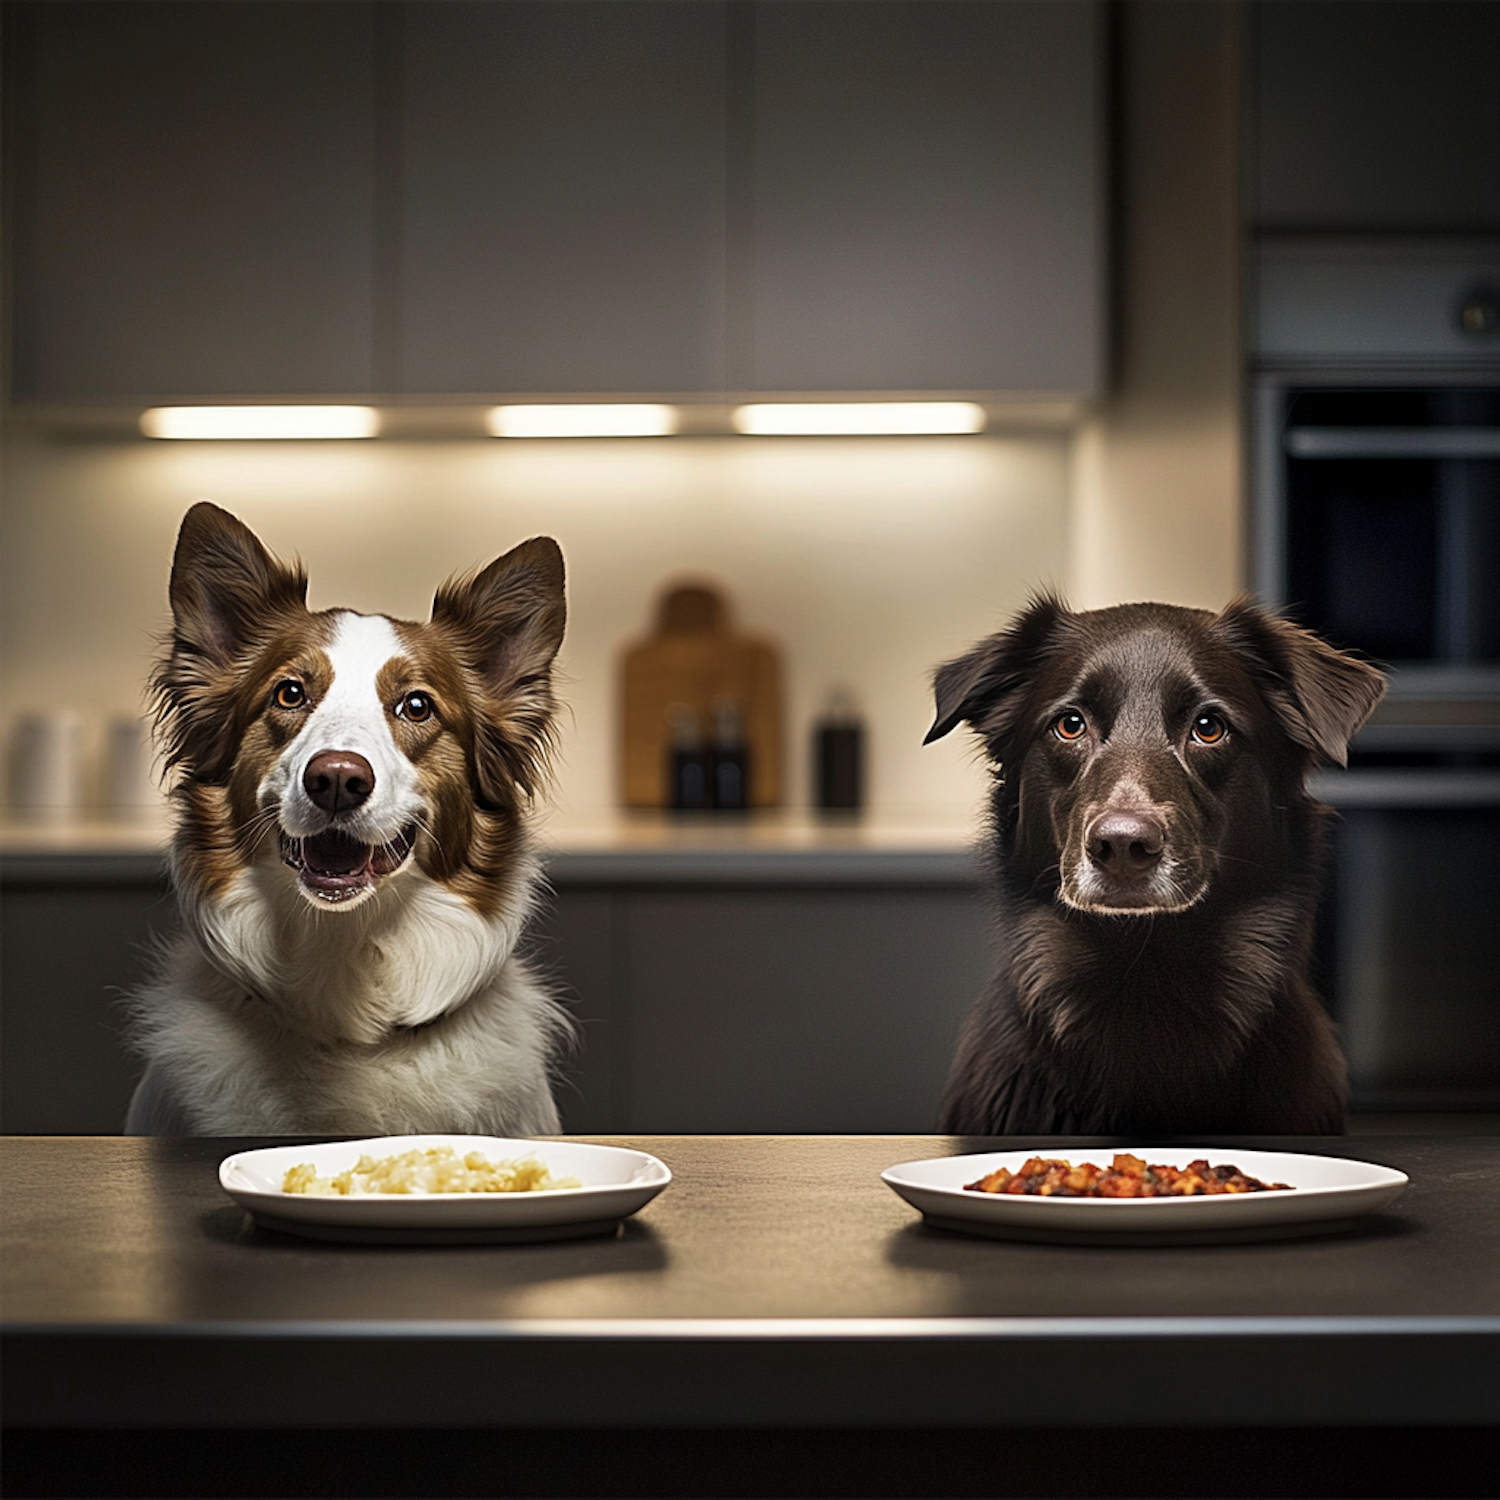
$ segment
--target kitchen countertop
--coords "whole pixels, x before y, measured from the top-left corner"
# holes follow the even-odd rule
[[[162,1428],[243,1432],[242,1449],[277,1431],[545,1433],[557,1489],[533,1473],[527,1493],[582,1493],[566,1432],[719,1433],[722,1463],[741,1433],[868,1432],[907,1434],[951,1432],[954,1455],[979,1431],[1078,1429],[1080,1456],[1121,1425],[1169,1430],[1359,1432],[1357,1451],[1372,1463],[1395,1430],[1439,1429],[1450,1467],[1500,1411],[1500,1137],[1279,1138],[1216,1143],[1354,1156],[1404,1169],[1412,1183],[1396,1204],[1337,1235],[1238,1245],[1140,1248],[1000,1242],[931,1229],[877,1179],[885,1165],[926,1156],[1040,1143],[1050,1155],[1113,1143],[901,1137],[610,1137],[653,1153],[673,1168],[674,1184],[611,1238],[546,1244],[423,1248],[335,1245],[261,1231],[217,1186],[218,1160],[261,1141],[8,1137],[2,1147],[5,1418],[17,1473],[58,1474],[102,1432],[117,1467],[121,1433],[140,1432],[142,1462],[158,1450],[148,1435]],[[865,1475],[866,1493],[965,1493],[942,1464],[927,1471],[937,1490]],[[1034,1470],[1024,1486],[990,1493],[1048,1493]],[[674,1493],[661,1474],[645,1493]],[[1200,1471],[1191,1492],[1213,1493]]]
[[[396,1393],[346,1385],[319,1398],[331,1419],[362,1422],[507,1421],[657,1421],[687,1405],[697,1417],[882,1421],[919,1412],[930,1423],[995,1420],[994,1380],[971,1386],[958,1370],[971,1364],[1007,1385],[1023,1361],[1056,1360],[1062,1382],[1025,1381],[999,1403],[1012,1420],[1065,1421],[1085,1409],[1099,1420],[1497,1421],[1500,1402],[1500,1138],[1276,1139],[1261,1146],[1357,1156],[1406,1170],[1413,1182],[1396,1204],[1341,1235],[1241,1245],[1127,1248],[1002,1243],[930,1229],[877,1179],[885,1165],[996,1144],[939,1137],[630,1137],[672,1167],[675,1183],[611,1239],[524,1246],[390,1249],[317,1243],[260,1231],[217,1185],[217,1161],[254,1141],[39,1138],[5,1140],[3,1251],[9,1421],[135,1424],[190,1410],[198,1420],[256,1425],[292,1420],[307,1392],[292,1365],[251,1391],[205,1378],[193,1348],[229,1340],[280,1366],[293,1347],[363,1347],[367,1358],[424,1365],[447,1344],[462,1345],[491,1372],[481,1386],[462,1388],[438,1372]],[[608,1345],[617,1374],[635,1361],[691,1368],[702,1340],[755,1343],[773,1367],[776,1348],[831,1339],[843,1378],[812,1393],[755,1382],[747,1365],[734,1382],[668,1390],[644,1381],[621,1387],[578,1369],[566,1387],[531,1377],[509,1389],[517,1348],[548,1344],[560,1370]],[[118,1350],[143,1344],[173,1353],[120,1385],[104,1376]],[[940,1346],[956,1368],[888,1386],[865,1366],[916,1373]],[[1423,1382],[1383,1379],[1425,1347],[1447,1351]],[[61,1386],[42,1375],[60,1348],[92,1354]],[[1225,1350],[1249,1343],[1260,1351],[1255,1368],[1231,1372]],[[1117,1368],[1150,1356],[1152,1381],[1119,1381]],[[39,1379],[14,1379],[32,1361]]]
[[[611,811],[544,816],[537,823],[549,879],[554,885],[772,883],[974,885],[979,877],[972,849],[979,814],[968,825],[937,814],[900,810],[876,816],[819,815],[803,811],[763,812],[745,816],[634,814]],[[162,821],[77,820],[63,823],[0,822],[0,870],[7,880],[63,885],[105,881],[141,882],[160,879],[168,832]]]

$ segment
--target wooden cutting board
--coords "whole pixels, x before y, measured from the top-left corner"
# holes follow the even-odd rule
[[[751,807],[777,806],[782,798],[781,664],[778,649],[768,640],[733,631],[727,600],[720,590],[705,584],[684,584],[669,589],[661,596],[652,635],[626,649],[622,664],[621,719],[621,796],[626,807],[658,810],[669,805],[667,768],[673,706],[686,705],[694,714],[706,738],[711,737],[715,700],[729,697],[739,706],[750,756],[749,799]]]

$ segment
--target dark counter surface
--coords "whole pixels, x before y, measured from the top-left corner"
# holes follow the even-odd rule
[[[228,1321],[580,1320],[1072,1318],[1396,1318],[1500,1316],[1500,1140],[1484,1138],[1242,1141],[1245,1146],[1352,1156],[1397,1167],[1413,1179],[1397,1203],[1339,1235],[1243,1245],[1132,1248],[997,1242],[934,1230],[878,1180],[881,1168],[915,1158],[997,1148],[997,1143],[934,1137],[747,1137],[604,1137],[655,1153],[671,1166],[675,1183],[611,1239],[510,1246],[391,1248],[312,1242],[259,1229],[217,1184],[218,1161],[262,1141],[9,1138],[2,1149],[4,1304],[6,1322],[59,1326],[117,1323],[175,1326]],[[1043,1142],[1048,1155],[1089,1148]]]
[[[1354,1156],[1398,1167],[1413,1179],[1401,1200],[1340,1235],[1241,1245],[1136,1248],[1008,1243],[933,1230],[878,1180],[881,1168],[917,1157],[1033,1144],[926,1137],[635,1137],[615,1140],[656,1153],[674,1170],[674,1184],[612,1238],[550,1244],[424,1248],[333,1245],[261,1231],[217,1186],[218,1160],[255,1141],[7,1138],[2,1153],[6,1422],[23,1426],[592,1425],[752,1423],[1493,1423],[1500,1419],[1500,1138],[1242,1139],[1240,1146]],[[1110,1143],[1050,1141],[1047,1154],[1106,1149]]]

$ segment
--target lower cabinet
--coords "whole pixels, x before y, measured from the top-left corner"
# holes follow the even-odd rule
[[[564,982],[579,1022],[580,1047],[559,1102],[569,1131],[656,1133],[920,1133],[935,1130],[939,1099],[962,1019],[986,979],[988,960],[981,899],[975,888],[755,888],[684,890],[563,890],[537,932],[537,959]]]
[[[558,1087],[564,1128],[568,1133],[917,1133],[935,1129],[938,1101],[961,1019],[983,984],[987,967],[984,918],[978,889],[965,885],[789,887],[754,883],[740,886],[561,885],[535,922],[527,944],[534,963],[553,980],[577,1020],[577,1043]],[[176,929],[174,904],[154,861],[91,862],[82,875],[58,861],[6,861],[0,906],[0,1131],[10,1134],[106,1134],[119,1132],[138,1068],[123,1045],[124,998],[148,971],[152,942]]]
[[[148,859],[82,861],[82,871],[60,860],[7,861],[0,882],[0,1134],[119,1134],[140,1067],[124,1047],[125,999],[150,971],[152,943],[176,930],[175,904],[156,860]]]

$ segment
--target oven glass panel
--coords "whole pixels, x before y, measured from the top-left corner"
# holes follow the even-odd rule
[[[1332,639],[1382,661],[1431,660],[1438,655],[1438,518],[1431,461],[1345,459],[1333,461],[1293,461],[1289,466],[1289,593],[1303,622]]]
[[[1289,391],[1285,408],[1286,594],[1290,614],[1339,644],[1391,664],[1492,665],[1500,661],[1500,389],[1320,390]]]

